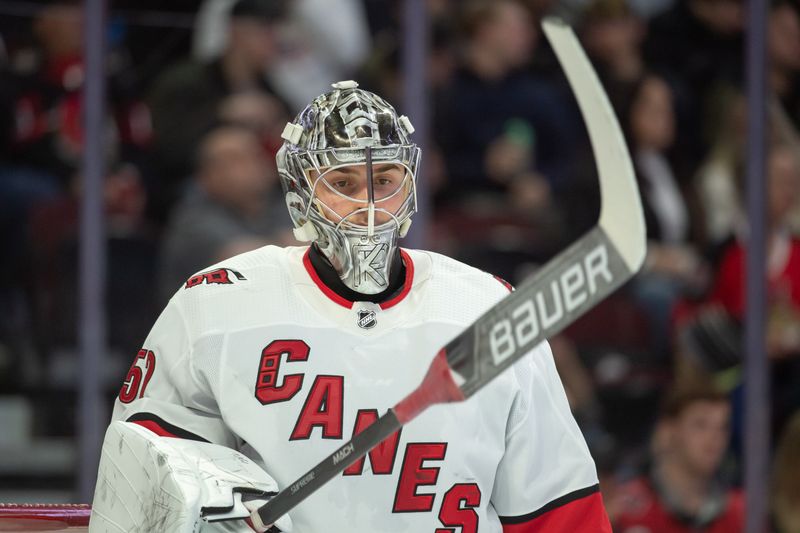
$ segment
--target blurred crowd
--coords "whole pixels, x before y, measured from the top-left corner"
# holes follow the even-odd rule
[[[126,367],[165,301],[194,272],[232,255],[268,244],[294,245],[274,160],[284,124],[336,80],[353,79],[403,109],[402,39],[426,30],[430,45],[425,74],[432,117],[419,180],[426,181],[432,215],[423,239],[428,246],[516,283],[595,224],[600,205],[594,157],[577,104],[538,23],[546,15],[557,14],[573,25],[604,84],[628,141],[645,209],[650,245],[644,269],[635,279],[552,342],[569,400],[596,458],[607,508],[619,532],[740,531],[744,505],[741,492],[743,392],[742,382],[745,255],[748,227],[744,206],[747,109],[744,91],[744,1],[732,0],[427,0],[428,28],[404,28],[401,0],[218,0],[158,2],[110,0],[108,26],[105,203],[108,249],[109,396],[121,382]],[[0,3],[0,323],[0,391],[29,399],[35,411],[34,437],[73,433],[76,360],[78,217],[82,186],[84,60],[82,7],[76,0]],[[771,528],[780,533],[800,532],[800,119],[800,7],[795,0],[775,0],[768,10],[768,151],[764,181],[767,188],[767,350],[771,374],[772,444]]]

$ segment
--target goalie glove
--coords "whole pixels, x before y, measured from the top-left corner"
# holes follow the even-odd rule
[[[168,531],[178,533],[194,533],[271,531],[290,532],[292,525],[288,516],[282,517],[272,528],[258,529],[249,525],[250,507],[254,508],[268,500],[278,489],[276,482],[254,462],[235,450],[219,445],[176,438],[162,437],[136,424],[117,421],[109,425],[103,445],[89,528],[90,533],[109,531]]]

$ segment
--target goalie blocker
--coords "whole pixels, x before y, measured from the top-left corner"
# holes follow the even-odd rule
[[[90,524],[90,531],[160,531],[174,533],[242,532],[253,531],[245,522],[251,512],[278,491],[275,481],[251,460],[231,448],[187,439],[165,438],[135,423],[117,421],[109,426],[104,440]],[[277,521],[274,531],[291,532],[291,521],[287,516]],[[236,522],[209,525],[203,518],[211,514],[221,518],[236,519]]]

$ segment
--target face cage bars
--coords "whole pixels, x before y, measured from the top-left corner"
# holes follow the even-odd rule
[[[376,231],[385,230],[388,225],[393,224],[401,232],[403,225],[416,210],[417,201],[416,192],[416,175],[415,171],[418,167],[420,151],[414,144],[391,147],[346,148],[309,151],[294,154],[290,156],[300,168],[310,190],[310,195],[303,218],[308,219],[315,203],[336,215],[341,220],[334,226],[338,232],[344,225],[349,231],[363,232],[363,226],[348,221],[352,216],[366,211],[368,215],[367,236],[372,237]],[[318,197],[316,193],[317,186],[321,179],[329,191],[343,199],[356,202],[363,202],[363,200],[348,196],[334,189],[323,178],[327,173],[340,168],[360,164],[367,164],[367,207],[357,209],[343,217]],[[396,214],[375,206],[372,164],[377,153],[379,162],[399,165],[406,171],[403,183],[396,191],[378,201],[387,201],[405,189],[405,180],[410,180],[411,193]],[[375,211],[387,214],[392,220],[376,228],[374,224]],[[307,171],[314,169],[319,174],[312,182]],[[329,167],[323,172],[320,168]],[[330,221],[323,215],[326,222]],[[401,154],[406,157],[396,157]]]

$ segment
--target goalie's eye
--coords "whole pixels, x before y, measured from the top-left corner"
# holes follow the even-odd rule
[[[400,181],[397,177],[390,174],[375,177],[373,182],[376,200],[381,200],[393,195],[396,191]]]
[[[350,196],[356,193],[358,188],[357,182],[351,177],[341,174],[337,175],[331,175],[326,180],[327,185],[333,190],[346,196]]]

